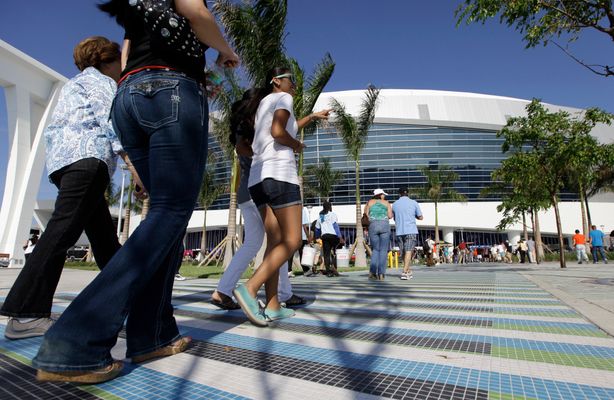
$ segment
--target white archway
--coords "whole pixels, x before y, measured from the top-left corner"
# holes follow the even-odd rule
[[[30,231],[34,207],[44,167],[45,155],[43,132],[50,119],[61,89],[68,79],[42,64],[0,39],[0,86],[5,90],[8,128],[8,159],[4,192],[0,212],[0,253],[10,254],[10,267],[22,267],[24,262],[22,246]]]

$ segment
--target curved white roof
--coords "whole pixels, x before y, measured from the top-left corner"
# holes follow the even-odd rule
[[[375,122],[405,123],[421,125],[431,125],[489,129],[497,130],[506,124],[506,118],[525,115],[525,106],[531,101],[507,97],[474,93],[428,90],[398,89],[381,89],[378,107],[376,113]],[[357,115],[365,95],[363,90],[352,90],[348,91],[328,92],[322,94],[316,103],[315,110],[319,110],[328,107],[332,98],[336,99],[345,106],[349,114]],[[614,141],[614,127],[598,126],[593,133],[601,142],[608,143]],[[573,114],[581,113],[582,109],[545,104],[550,110],[563,110]]]

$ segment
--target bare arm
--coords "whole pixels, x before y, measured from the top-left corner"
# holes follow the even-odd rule
[[[290,116],[290,111],[283,109],[279,109],[274,112],[272,125],[271,130],[271,134],[276,142],[285,146],[289,147],[298,153],[302,151],[305,146],[302,142],[294,138],[286,131],[286,127],[288,120]]]
[[[126,67],[128,58],[130,51],[130,47],[131,43],[130,39],[124,39],[121,51],[121,66],[122,72]]]
[[[329,114],[331,110],[332,109],[326,109],[318,112],[313,113],[297,121],[298,127],[300,129],[301,129],[310,123],[317,120],[326,120],[329,118]]]
[[[188,20],[192,29],[200,41],[217,50],[219,53],[216,63],[227,67],[237,67],[239,63],[239,58],[230,47],[224,38],[211,12],[207,9],[202,0],[175,0],[175,5],[177,12]]]

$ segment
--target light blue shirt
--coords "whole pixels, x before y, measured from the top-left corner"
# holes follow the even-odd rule
[[[603,241],[604,233],[600,230],[592,230],[589,232],[589,236],[591,240],[591,245],[594,246],[603,246]]]
[[[77,161],[87,158],[96,158],[106,163],[111,178],[116,168],[117,156],[123,149],[109,119],[111,106],[117,89],[116,82],[93,67],[88,67],[65,84],[61,91],[59,99],[52,116],[51,122],[44,132],[46,144],[46,165],[49,176],[56,171]]]
[[[418,229],[416,223],[416,218],[422,216],[422,213],[419,204],[415,201],[406,196],[401,196],[398,200],[393,203],[392,207],[396,228],[396,236],[411,234],[418,234]]]

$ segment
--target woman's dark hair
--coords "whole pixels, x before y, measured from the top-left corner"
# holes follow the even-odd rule
[[[98,9],[106,13],[110,16],[115,18],[117,22],[120,26],[124,26],[124,22],[126,17],[125,13],[126,8],[125,7],[127,0],[109,0],[109,1],[102,3],[97,4]]]
[[[242,99],[234,103],[231,108],[230,127],[230,134],[229,139],[232,144],[236,146],[236,136],[238,135],[246,139],[251,143],[253,141],[255,130],[254,131],[255,117],[259,105],[262,99],[271,93],[274,86],[270,83],[275,76],[281,75],[290,72],[289,67],[275,67],[267,73],[266,81],[264,87],[260,88],[256,88],[248,90],[243,94]]]

